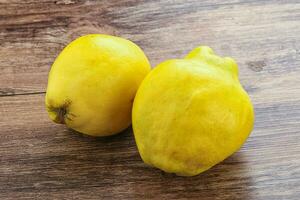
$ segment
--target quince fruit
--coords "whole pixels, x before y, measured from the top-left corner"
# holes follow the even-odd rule
[[[241,85],[238,78],[238,67],[236,63],[232,58],[226,57],[222,58],[214,54],[213,50],[205,46],[201,46],[193,50],[183,59],[175,59],[166,61],[160,64],[146,76],[139,88],[134,101],[132,119],[134,134],[139,152],[144,162],[150,165],[158,168],[166,172],[173,173],[184,176],[193,176],[205,171],[222,161],[240,148],[249,135],[253,127],[254,121],[254,113],[252,104],[249,97]]]
[[[46,105],[49,116],[54,122],[65,124],[70,128],[82,133],[94,136],[105,136],[115,134],[121,131],[129,126],[131,122],[131,113],[133,101],[137,90],[142,80],[151,69],[148,59],[140,48],[131,41],[121,38],[107,35],[95,34],[90,34],[79,38],[72,42],[62,51],[53,64],[49,74],[48,85],[46,95]]]

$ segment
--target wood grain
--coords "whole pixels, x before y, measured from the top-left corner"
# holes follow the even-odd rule
[[[0,187],[0,199],[188,199],[300,199],[300,36],[300,2],[296,0],[283,1],[277,0],[230,0],[226,1],[216,0],[209,1],[185,0],[160,1],[132,0],[119,1],[115,0],[90,1],[68,0],[26,0],[0,0]],[[65,45],[77,37],[89,33],[106,33],[125,37],[139,44],[145,51],[153,66],[166,59],[181,57],[197,45],[204,44],[211,46],[219,54],[232,56],[238,61],[240,68],[240,79],[253,100],[256,114],[256,121],[253,133],[241,150],[214,168],[196,177],[186,178],[164,173],[146,166],[139,157],[132,134],[131,128],[116,136],[105,138],[96,138],[86,137],[53,123],[48,119],[44,106],[44,96],[48,72],[53,61]]]

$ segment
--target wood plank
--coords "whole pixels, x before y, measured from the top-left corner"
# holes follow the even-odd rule
[[[182,0],[168,1],[135,1],[131,0],[121,1],[77,1],[73,0],[63,1],[37,1],[33,0],[24,2],[16,0],[12,1],[4,0],[0,5],[0,56],[0,96],[15,94],[46,91],[47,75],[51,65],[55,58],[65,45],[79,36],[90,33],[104,33],[122,36],[132,40],[140,45],[149,57],[153,66],[166,59],[181,57],[197,45],[206,44],[212,47],[221,55],[229,55],[237,59],[240,65],[241,77],[244,82],[249,83],[254,87],[253,82],[257,82],[258,86],[269,83],[265,76],[287,75],[299,70],[300,60],[299,56],[300,42],[299,34],[300,30],[299,19],[300,4],[297,0],[285,1],[270,0],[258,1],[198,1],[194,0],[186,1]]]
[[[0,199],[34,198],[45,199],[92,199],[107,198],[128,199],[153,198],[158,197],[168,199],[183,198],[230,199],[297,199],[300,194],[300,137],[299,133],[300,109],[300,101],[284,102],[278,104],[255,104],[257,120],[255,130],[240,151],[212,169],[198,176],[187,178],[164,173],[158,170],[148,167],[141,161],[136,148],[131,129],[113,137],[101,138],[86,137],[67,129],[62,125],[56,125],[48,119],[43,103],[44,95],[24,95],[26,96],[2,97],[0,104],[0,111],[2,115],[0,123],[1,131],[0,144]]]

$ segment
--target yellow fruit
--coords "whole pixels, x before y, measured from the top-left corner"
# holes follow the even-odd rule
[[[254,112],[250,99],[240,84],[238,78],[238,70],[237,65],[233,59],[228,57],[222,58],[214,54],[212,50],[208,47],[203,46],[195,49],[188,54],[185,59],[176,59],[166,61],[160,64],[151,72],[145,78],[137,92],[133,107],[132,120],[134,134],[140,155],[145,163],[158,168],[166,172],[173,173],[184,176],[191,176],[196,175],[210,168],[223,160],[239,149],[245,141],[253,128],[254,116]]]
[[[46,97],[46,105],[49,116],[54,122],[66,124],[70,128],[83,133],[94,136],[105,136],[115,134],[121,131],[129,126],[131,122],[131,112],[133,100],[137,89],[144,78],[151,68],[148,60],[141,49],[136,45],[128,40],[113,36],[97,34],[91,34],[79,38],[69,44],[59,55],[52,66],[49,76]]]

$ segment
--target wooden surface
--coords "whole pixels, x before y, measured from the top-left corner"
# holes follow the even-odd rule
[[[122,199],[245,199],[300,199],[300,32],[300,0],[205,0],[201,1],[195,0],[126,0],[122,1],[114,0],[85,1],[73,0],[0,0],[0,199]],[[199,176],[186,178],[164,173],[146,166],[141,160],[136,148],[131,129],[114,137],[96,139],[80,135],[69,130],[63,126],[54,124],[48,119],[44,106],[44,96],[48,72],[53,61],[64,46],[77,37],[88,33],[106,33],[125,37],[137,43],[145,50],[153,66],[166,59],[181,57],[197,45],[204,44],[211,46],[218,54],[232,56],[238,61],[240,69],[240,80],[252,98],[255,107],[256,119],[254,131],[241,150],[220,164]]]

